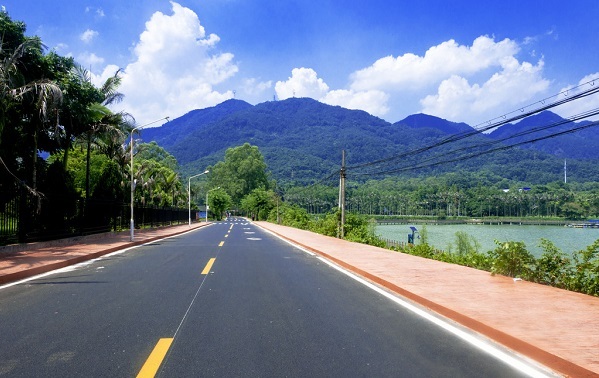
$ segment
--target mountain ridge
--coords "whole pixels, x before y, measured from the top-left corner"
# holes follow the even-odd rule
[[[429,150],[425,149],[454,134],[470,133],[475,130],[467,124],[452,122],[425,114],[415,114],[393,124],[362,111],[324,104],[310,98],[293,98],[281,101],[274,101],[253,105],[240,100],[228,100],[214,107],[192,111],[158,128],[142,130],[141,138],[145,141],[154,140],[177,158],[184,171],[195,172],[221,159],[226,149],[248,142],[260,148],[275,179],[285,181],[294,180],[309,182],[337,170],[341,161],[341,150],[346,150],[348,165],[363,164],[405,154],[405,158],[395,158],[385,165],[360,174],[364,179],[382,177],[376,175],[390,169],[407,175],[428,175],[461,170],[471,171],[484,170],[500,176],[519,180],[548,181],[560,179],[564,157],[574,159],[575,147],[563,145],[558,152],[559,139],[536,142],[526,148],[500,152],[471,159],[458,160],[451,164],[432,165],[428,168],[410,171],[411,167],[420,166],[422,161],[430,161],[437,154],[451,154],[454,149],[500,140],[529,127],[560,117],[550,112],[544,112],[511,125],[506,125],[489,134],[475,133],[464,140]],[[588,152],[586,159],[570,165],[574,175],[577,164],[583,166],[580,171],[595,172],[599,169],[589,167],[588,159],[599,160],[599,148]],[[599,138],[591,132],[586,144],[599,143]],[[424,148],[424,152],[417,154],[409,152]]]

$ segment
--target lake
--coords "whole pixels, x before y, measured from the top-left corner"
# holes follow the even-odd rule
[[[548,239],[565,253],[571,254],[575,251],[584,249],[599,238],[599,229],[583,228],[573,228],[558,226],[521,225],[478,225],[468,224],[446,225],[421,225],[381,225],[376,227],[376,233],[381,237],[402,242],[407,242],[407,236],[411,231],[410,226],[416,227],[420,231],[425,226],[428,234],[428,244],[442,250],[448,250],[450,244],[455,247],[456,232],[461,231],[466,233],[476,239],[480,245],[480,252],[485,252],[497,248],[493,240],[506,241],[519,241],[524,242],[527,248],[535,257],[539,257],[544,251],[538,247],[542,238]],[[416,244],[420,241],[416,239]]]

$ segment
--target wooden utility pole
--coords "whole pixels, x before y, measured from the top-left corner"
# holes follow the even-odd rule
[[[342,239],[344,238],[345,211],[345,180],[346,176],[345,165],[345,150],[342,150],[342,164],[340,172],[340,177],[339,200],[339,208],[341,216],[340,221],[338,236]]]

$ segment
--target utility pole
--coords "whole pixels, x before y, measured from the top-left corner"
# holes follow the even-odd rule
[[[345,159],[345,150],[342,150],[342,164],[340,172],[340,177],[339,200],[339,207],[341,215],[340,223],[339,228],[338,237],[342,239],[344,238],[345,211],[345,180],[346,176]]]

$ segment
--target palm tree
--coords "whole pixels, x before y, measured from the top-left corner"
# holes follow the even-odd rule
[[[21,102],[28,97],[33,99],[35,103],[35,107],[39,113],[38,119],[32,116],[31,121],[33,125],[33,174],[32,187],[23,184],[29,191],[39,197],[36,188],[37,143],[38,121],[42,123],[47,120],[50,109],[62,101],[62,92],[58,85],[54,82],[49,80],[39,80],[23,83],[25,77],[17,65],[28,49],[34,49],[41,50],[41,44],[37,38],[27,39],[27,40],[21,44],[11,53],[5,54],[2,44],[0,42],[0,55],[4,57],[0,62],[0,148],[2,144],[1,136],[5,126],[5,115],[9,107],[13,106],[15,102]],[[8,168],[0,155],[0,165],[12,176],[18,181],[22,183]]]

